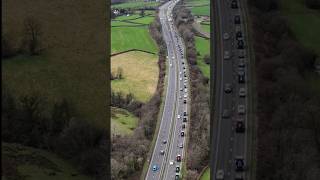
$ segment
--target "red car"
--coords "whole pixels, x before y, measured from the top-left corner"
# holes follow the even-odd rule
[[[181,162],[181,155],[178,154],[176,158],[177,162]]]

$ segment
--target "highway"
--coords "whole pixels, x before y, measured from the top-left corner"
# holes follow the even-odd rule
[[[214,1],[212,13],[213,15],[214,30],[213,34],[214,40],[214,50],[215,62],[212,66],[214,70],[211,79],[215,80],[211,99],[212,105],[214,104],[214,120],[211,125],[213,126],[211,134],[211,163],[213,166],[211,169],[211,179],[223,179],[227,180],[242,179],[249,179],[246,172],[250,168],[247,163],[248,117],[248,112],[250,112],[248,108],[248,95],[250,92],[248,88],[250,81],[249,75],[250,75],[248,66],[250,65],[247,48],[246,33],[244,26],[244,22],[245,18],[242,6],[243,2],[240,0],[219,0]],[[242,31],[242,37],[236,38],[236,33]],[[245,90],[245,95],[240,96],[240,88]],[[235,16],[240,16],[240,22],[236,22]],[[231,87],[231,91],[227,92],[227,84]],[[236,127],[238,121],[242,126]],[[240,73],[244,80],[240,80]],[[232,3],[237,5],[232,8]],[[243,128],[244,126],[244,132],[240,132]]]
[[[172,12],[173,8],[179,0],[175,1],[170,1],[159,7],[159,16],[162,27],[162,32],[167,48],[167,59],[168,63],[167,78],[167,88],[165,94],[163,112],[161,118],[160,127],[158,132],[156,132],[157,137],[147,173],[145,177],[146,180],[173,179],[180,179],[181,175],[180,172],[176,172],[176,168],[181,169],[185,154],[185,137],[187,134],[187,125],[188,117],[187,106],[190,102],[188,94],[189,86],[187,62],[184,57],[184,53],[185,53],[183,40],[179,35],[173,23]],[[181,162],[177,160],[177,156],[181,156]],[[181,135],[183,131],[184,136]]]

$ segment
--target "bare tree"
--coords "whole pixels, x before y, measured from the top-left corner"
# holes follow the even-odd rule
[[[26,44],[30,54],[32,55],[36,55],[40,54],[41,49],[40,38],[41,40],[42,31],[42,27],[39,21],[33,17],[29,17],[24,20],[25,35],[25,42]]]

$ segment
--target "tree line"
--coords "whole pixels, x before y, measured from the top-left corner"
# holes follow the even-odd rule
[[[279,12],[279,1],[275,0],[250,0],[250,11],[252,22],[256,64],[255,71],[257,79],[256,81],[258,98],[257,101],[258,130],[257,145],[257,179],[263,180],[278,179],[290,179],[295,180],[302,179],[315,180],[320,178],[320,163],[319,159],[320,155],[320,96],[318,90],[313,89],[309,80],[310,77],[315,79],[320,78],[314,72],[314,62],[318,55],[300,45],[289,28],[286,20]]]

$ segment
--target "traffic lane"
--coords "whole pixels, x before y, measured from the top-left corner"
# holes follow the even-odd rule
[[[160,155],[156,156],[157,157],[159,158],[153,158],[155,159],[155,163],[159,163],[164,159],[158,156]],[[158,152],[160,152],[159,148],[160,150],[159,146],[163,146],[162,145],[161,143],[158,143],[158,146],[157,146],[155,151],[154,154],[156,154],[158,150]],[[164,119],[168,119],[166,117],[166,114],[168,117],[168,113],[165,113]],[[172,104],[173,103],[169,103],[171,106],[170,108],[172,108]],[[167,134],[164,130],[164,135],[168,134],[168,132]],[[170,72],[174,73],[174,71],[170,70]],[[172,97],[169,99],[174,99]],[[173,77],[175,76],[170,76]],[[164,123],[167,124],[169,123]],[[171,54],[170,52],[169,54]],[[170,94],[172,94],[171,92]]]

